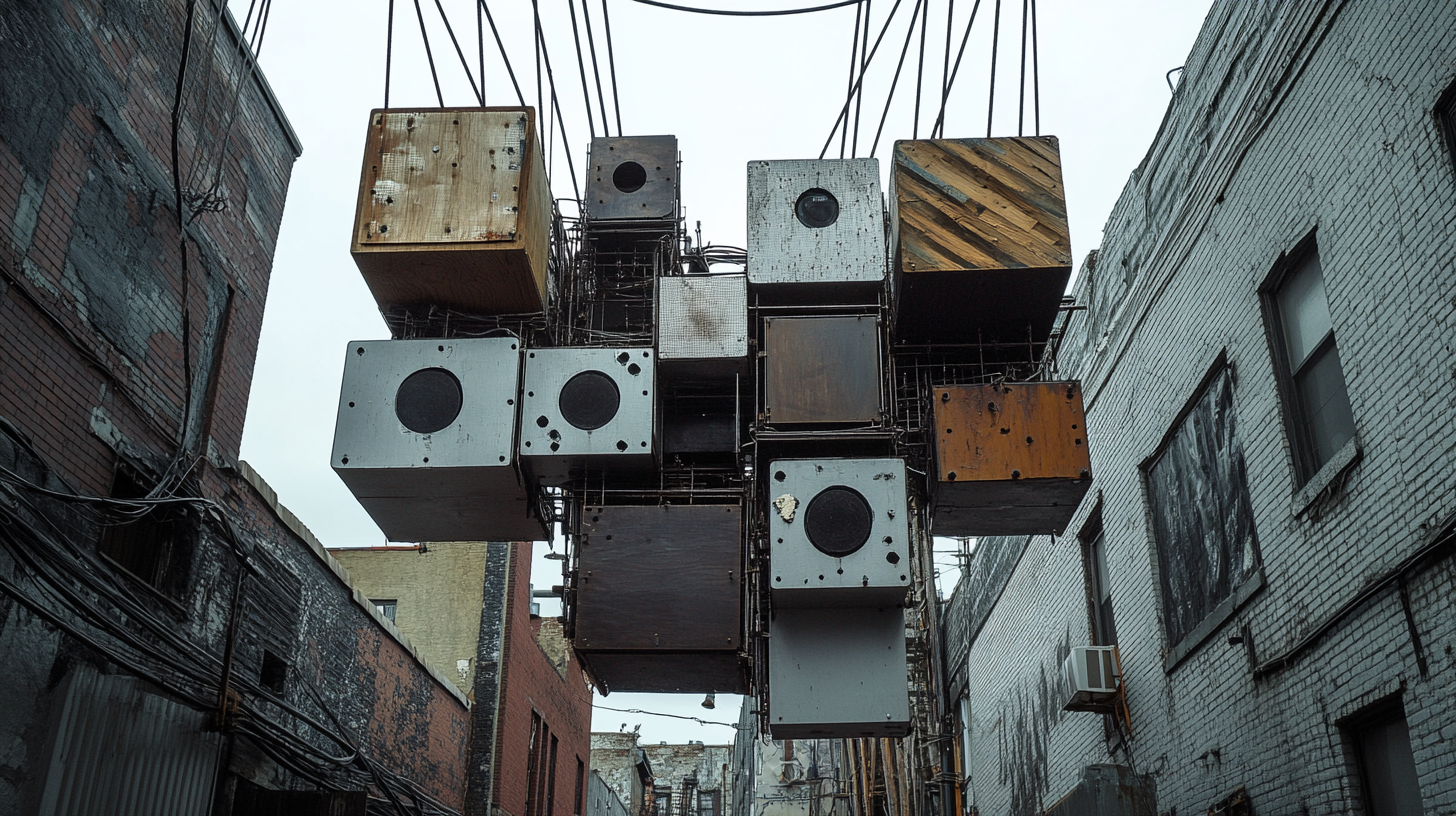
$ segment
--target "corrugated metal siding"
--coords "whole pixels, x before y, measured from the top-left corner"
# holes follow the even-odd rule
[[[586,816],[629,816],[628,808],[621,800],[615,791],[609,787],[596,770],[592,770],[589,774],[587,790]]]
[[[143,682],[131,677],[99,674],[87,667],[72,672],[54,727],[54,744],[38,813],[44,816],[205,816],[209,811],[222,741],[220,734],[201,731],[210,716],[143,690]]]

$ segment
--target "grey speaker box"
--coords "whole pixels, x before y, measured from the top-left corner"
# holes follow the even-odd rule
[[[885,224],[877,159],[870,159],[753,161],[748,164],[748,253],[747,275],[750,285],[792,299],[838,298],[849,293],[871,298],[886,279]]]
[[[903,604],[911,586],[905,467],[902,459],[805,459],[772,461],[768,473],[771,590],[775,607],[886,606]]]
[[[514,458],[521,349],[514,338],[359,341],[348,345],[331,460],[331,466],[391,541],[497,540],[546,540],[546,530],[536,514]]]
[[[520,456],[528,475],[545,485],[563,485],[587,467],[624,470],[649,469],[655,465],[658,451],[655,394],[656,353],[649,347],[628,348],[542,348],[527,352],[522,402]]]
[[[587,219],[594,221],[672,220],[677,217],[678,189],[678,146],[675,136],[599,137],[592,139],[589,156],[585,205]]]
[[[695,378],[730,378],[734,373],[747,374],[748,348],[747,286],[744,275],[689,275],[659,278],[658,283],[658,312],[657,325],[659,358],[665,374]]]
[[[778,609],[771,623],[768,653],[769,732],[773,739],[896,737],[908,735],[910,728],[904,609],[867,607],[862,608]]]

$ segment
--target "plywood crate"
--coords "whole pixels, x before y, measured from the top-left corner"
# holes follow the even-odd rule
[[[932,401],[935,459],[935,483],[932,530],[935,535],[951,536],[1061,533],[1092,483],[1080,385],[1076,381],[943,386],[936,388]]]
[[[880,349],[880,321],[874,316],[838,316],[830,317],[764,317],[763,412],[769,426],[835,425],[842,426],[870,425],[880,421],[883,406]]]
[[[894,150],[890,185],[892,273],[897,306],[897,341],[956,343],[995,342],[1007,343],[1044,342],[1049,335],[1071,272],[1071,252],[1057,138],[1035,137],[898,141]]]
[[[611,691],[705,693],[711,691],[742,693],[744,685],[739,651],[742,645],[742,512],[738,505],[666,505],[662,506],[591,506],[583,508],[575,588],[573,645],[599,683]]]
[[[537,140],[535,113],[532,108],[440,108],[373,110],[364,155],[351,252],[380,308],[436,306],[473,314],[539,313],[545,307],[552,200]]]

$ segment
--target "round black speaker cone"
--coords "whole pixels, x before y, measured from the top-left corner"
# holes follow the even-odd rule
[[[454,374],[442,368],[425,368],[417,371],[406,377],[397,390],[395,401],[395,410],[398,420],[409,430],[422,434],[435,433],[451,425],[459,415],[464,400],[460,383]]]
[[[815,229],[827,227],[835,223],[839,215],[839,205],[836,198],[826,190],[815,188],[802,193],[795,205],[795,214],[799,221],[806,226]]]
[[[828,556],[835,557],[848,556],[862,547],[870,537],[873,520],[873,512],[869,504],[860,493],[848,487],[836,486],[821,491],[810,501],[804,513],[805,533],[814,547]]]
[[[647,180],[647,174],[645,168],[639,163],[632,161],[627,161],[617,166],[613,173],[612,179],[615,187],[623,193],[634,193],[643,187]]]
[[[616,416],[620,402],[620,395],[616,383],[606,374],[600,371],[592,370],[579,373],[568,380],[559,393],[558,404],[562,418],[576,428],[589,431],[603,427]]]

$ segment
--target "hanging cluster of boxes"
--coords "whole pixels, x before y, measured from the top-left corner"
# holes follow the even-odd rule
[[[760,693],[775,738],[897,736],[909,731],[905,608],[928,578],[930,537],[1060,532],[1091,482],[1078,384],[1048,381],[1048,346],[1071,268],[1056,140],[1050,137],[899,142],[890,171],[888,214],[876,160],[753,161],[747,171],[748,248],[730,274],[712,269],[726,258],[683,237],[677,141],[671,136],[594,138],[580,219],[563,218],[551,201],[533,110],[490,109],[376,110],[370,120],[352,252],[395,337],[349,344],[332,465],[389,538],[401,540],[568,540],[571,558],[561,592],[574,648],[602,690]]]

